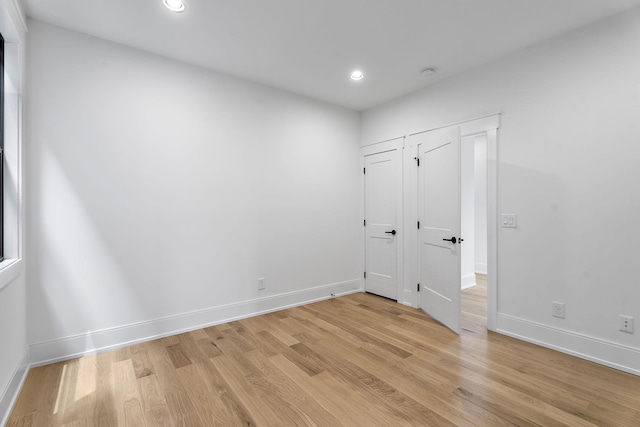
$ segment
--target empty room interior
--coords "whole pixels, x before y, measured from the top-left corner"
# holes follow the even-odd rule
[[[640,278],[634,269],[640,254],[640,0],[273,1],[179,0],[0,0],[0,32],[2,36],[0,336],[0,426],[633,426],[640,425]]]

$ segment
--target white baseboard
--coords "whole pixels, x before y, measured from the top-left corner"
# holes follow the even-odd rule
[[[403,297],[401,301],[398,301],[402,304],[410,307],[414,307],[418,304],[415,300],[416,298],[413,291],[407,289],[403,289]]]
[[[462,290],[470,288],[476,286],[476,278],[475,274],[468,274],[470,275],[463,276],[461,280],[462,288]]]
[[[347,281],[291,292],[244,301],[147,321],[116,327],[34,344],[30,346],[31,366],[38,366],[78,357],[88,354],[110,350],[129,345],[245,318],[328,299],[332,294],[339,296],[362,291],[361,279]]]
[[[485,274],[486,276],[488,268],[487,265],[488,264],[483,263],[476,263],[475,266],[475,272],[481,274]]]
[[[0,426],[5,426],[7,422],[12,409],[16,401],[23,384],[26,378],[29,368],[29,349],[27,348],[24,353],[7,386],[0,397]]]
[[[634,348],[573,332],[503,314],[498,314],[496,332],[568,354],[633,374],[640,375],[640,349]]]

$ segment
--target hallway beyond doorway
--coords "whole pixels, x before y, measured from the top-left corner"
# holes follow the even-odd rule
[[[468,288],[462,291],[461,307],[462,319],[461,325],[463,330],[476,333],[487,334],[487,328],[487,276],[483,274],[476,273],[476,286]]]

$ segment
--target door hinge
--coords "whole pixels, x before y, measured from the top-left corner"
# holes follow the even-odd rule
[[[366,174],[366,168],[363,168],[363,174]]]
[[[420,159],[418,157],[414,157],[415,161],[416,160],[418,168],[420,165]]]
[[[420,221],[417,221],[417,228],[419,231],[420,227]]]
[[[366,220],[367,219],[363,220],[364,224],[365,227],[366,225]]]
[[[417,292],[420,292],[420,284],[417,284]]]
[[[366,270],[363,275],[366,280]]]

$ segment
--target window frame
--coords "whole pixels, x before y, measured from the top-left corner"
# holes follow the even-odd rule
[[[1,116],[3,120],[1,132],[3,147],[0,177],[2,178],[2,192],[0,199],[2,206],[2,250],[4,257],[0,262],[0,294],[8,286],[16,282],[24,270],[24,228],[22,146],[22,95],[24,76],[25,42],[27,29],[23,11],[18,2],[0,2],[0,32],[4,40],[2,52],[3,61],[0,79],[4,94]]]
[[[5,73],[4,66],[4,38],[0,32],[0,112],[0,262],[4,261],[4,161],[5,163],[4,154],[4,131],[5,101],[4,78]]]

